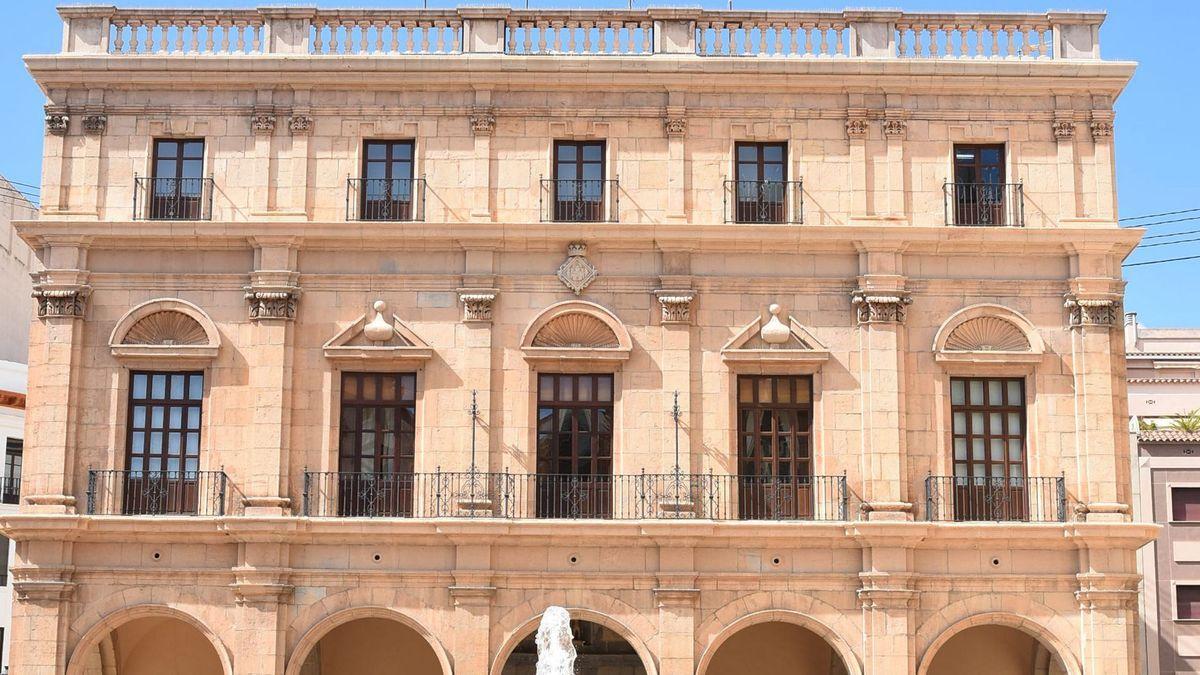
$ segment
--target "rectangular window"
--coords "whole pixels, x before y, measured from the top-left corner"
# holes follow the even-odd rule
[[[1176,599],[1176,618],[1182,620],[1193,620],[1200,619],[1200,585],[1186,585],[1180,584],[1175,587]]]
[[[1182,522],[1200,522],[1200,487],[1171,487],[1172,520]]]
[[[538,383],[537,462],[537,511],[539,517],[600,518],[611,516],[613,456],[613,376],[609,374],[540,374]]]
[[[553,167],[554,189],[554,220],[569,222],[592,222],[605,220],[604,203],[606,189],[604,160],[605,156],[605,141],[556,141],[554,145],[554,163]]]
[[[19,504],[19,499],[23,460],[23,439],[8,438],[6,443],[3,485],[1,494],[3,503],[10,504]]]
[[[339,456],[339,514],[345,516],[412,516],[414,495],[416,374],[412,373],[357,373],[347,372],[342,374]]]
[[[196,512],[199,486],[201,424],[204,386],[203,372],[138,372],[131,372],[129,397],[128,430],[124,509],[131,514],[174,513],[192,513]]]
[[[360,192],[360,216],[361,220],[405,221],[413,219],[414,195],[414,142],[410,140],[389,141],[377,140],[364,141],[362,180]]]
[[[1003,144],[985,145],[954,145],[954,175],[953,196],[956,225],[1001,225],[1007,222],[1005,199],[1005,149]]]
[[[1020,378],[951,378],[952,444],[956,520],[1023,520],[1028,511],[1025,441],[1026,437],[1024,380]]]
[[[740,516],[745,519],[804,518],[813,515],[811,438],[812,404],[811,378],[804,376],[774,376],[744,375],[738,377],[738,471]]]
[[[740,142],[735,145],[736,162],[735,223],[780,223],[786,221],[787,171],[787,143],[766,143]]]
[[[203,218],[204,182],[203,174],[204,152],[204,139],[154,139],[151,184],[147,194],[149,214],[150,219],[186,220]]]

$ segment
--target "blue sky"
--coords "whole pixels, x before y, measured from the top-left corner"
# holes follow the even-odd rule
[[[1045,11],[1049,9],[1107,9],[1109,15],[1100,35],[1104,58],[1139,61],[1139,69],[1117,105],[1116,147],[1120,216],[1127,217],[1200,208],[1200,92],[1200,48],[1196,47],[1195,27],[1200,25],[1200,0],[1122,0],[1106,3],[1088,0],[1086,5],[1061,6],[1058,0],[1039,2],[952,0],[934,2],[911,0],[867,5],[856,0],[852,5],[897,7],[910,11]],[[6,3],[7,31],[0,45],[0,88],[8,102],[0,110],[0,173],[14,181],[39,184],[42,131],[42,96],[19,59],[23,53],[54,53],[60,46],[61,25],[51,0],[29,0]],[[1127,311],[1138,311],[1140,322],[1153,327],[1200,325],[1200,261],[1195,260],[1128,268]],[[1200,255],[1200,240],[1136,250],[1128,262]],[[829,9],[830,2],[759,0],[734,0],[737,9]],[[201,0],[139,0],[116,4],[169,7],[255,6],[244,2]],[[289,3],[333,7],[419,6],[419,2],[347,0],[343,2]],[[1200,230],[1200,219],[1151,226],[1147,235]],[[531,6],[625,6],[624,2],[530,0]],[[723,8],[725,0],[678,3]],[[1200,216],[1199,211],[1140,222]],[[429,0],[429,6],[454,6],[454,2]],[[1172,241],[1168,236],[1145,243]],[[1199,233],[1178,239],[1200,239]],[[657,0],[652,5],[670,4]]]

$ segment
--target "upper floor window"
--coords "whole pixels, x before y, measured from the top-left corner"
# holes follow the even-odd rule
[[[350,189],[357,191],[358,219],[363,220],[392,221],[420,220],[423,216],[423,181],[414,180],[414,142],[410,140],[369,140],[364,142],[362,176],[356,181],[352,179]]]
[[[207,491],[208,486],[200,486],[201,424],[204,384],[204,374],[200,372],[135,372],[131,373],[129,396],[129,419],[126,458],[127,475],[123,483],[125,512],[132,514],[175,513],[193,513],[197,510],[201,491]]]
[[[1200,619],[1200,585],[1186,585],[1180,584],[1175,587],[1176,599],[1176,619],[1181,620],[1193,620]]]
[[[1025,442],[1024,381],[1019,378],[951,378],[951,397],[955,520],[1022,520],[1028,509],[1027,497]]]
[[[738,377],[738,456],[739,512],[742,519],[805,518],[813,515],[811,436],[811,378],[804,376],[773,376],[743,375]]]
[[[0,493],[3,503],[10,504],[19,504],[20,487],[23,461],[23,440],[16,438],[7,438],[4,462],[4,470],[3,487]]]
[[[543,185],[544,193],[549,186],[551,211],[549,220],[568,222],[588,222],[615,220],[615,213],[606,213],[606,199],[615,193],[615,186],[610,185],[605,176],[605,155],[606,145],[604,141],[556,141],[554,145],[553,178],[549,185]]]
[[[1180,522],[1200,522],[1200,487],[1171,487],[1172,520]]]
[[[203,177],[205,142],[201,139],[155,139],[153,146],[152,173],[149,179],[140,179],[135,198],[135,217],[147,217],[151,219],[182,220],[205,219],[211,217],[211,180]],[[140,197],[142,205],[136,204]]]
[[[999,144],[967,145],[954,145],[954,181],[947,184],[947,218],[953,217],[952,225],[1023,225],[1023,191],[1019,184],[1006,183],[1005,145]]]
[[[787,143],[740,142],[735,145],[736,165],[736,179],[732,185],[727,185],[727,192],[731,193],[733,213],[727,215],[727,220],[740,223],[771,223],[798,222],[791,214],[789,209],[790,193],[787,172]]]
[[[537,455],[537,517],[609,517],[612,512],[613,375],[609,374],[541,374],[538,386]]]
[[[342,376],[338,476],[339,514],[346,516],[412,516],[414,503],[416,377],[414,373],[361,373],[344,372]]]

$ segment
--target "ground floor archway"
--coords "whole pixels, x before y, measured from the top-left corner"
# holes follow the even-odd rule
[[[1068,671],[1059,655],[1031,634],[1013,627],[991,624],[969,627],[955,634],[938,647],[933,655],[926,675],[958,675],[962,673],[987,673],[991,675],[1067,675]]]
[[[446,675],[440,660],[424,636],[412,628],[398,621],[382,617],[368,616],[351,620],[335,626],[323,635],[310,649],[299,671],[300,675],[395,675],[402,672],[406,675]]]
[[[577,655],[575,666],[575,675],[647,675],[640,656],[632,645],[617,632],[601,624],[585,620],[571,620],[571,628]],[[501,675],[535,675],[537,655],[535,642],[536,628],[520,641],[508,656]]]
[[[844,662],[832,645],[817,633],[797,624],[783,621],[764,621],[739,629],[718,645],[702,675],[740,675],[744,673],[759,675],[845,675],[848,671]]]
[[[209,638],[194,626],[180,619],[162,615],[151,615],[132,619],[117,626],[103,636],[82,655],[83,660],[78,669],[73,667],[70,671],[87,675],[161,675],[166,672],[175,675],[222,675],[225,671],[220,657]]]

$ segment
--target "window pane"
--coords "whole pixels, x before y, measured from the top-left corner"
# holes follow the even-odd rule
[[[1172,505],[1172,520],[1177,521],[1200,521],[1200,488],[1194,487],[1176,487],[1171,489]]]
[[[1008,405],[1023,405],[1023,398],[1021,394],[1021,382],[1018,380],[1011,380],[1007,382],[1008,394]]]
[[[158,399],[162,399],[166,397],[166,390],[167,376],[164,374],[154,374],[152,377],[151,394],[152,398]]]
[[[139,373],[132,376],[132,396],[138,399],[142,399],[146,398],[147,390],[147,385],[148,375]]]
[[[966,454],[966,447],[967,443],[965,438],[954,438],[954,460],[963,460],[967,459]]]
[[[984,382],[981,380],[971,380],[969,384],[970,392],[970,396],[969,405],[983,405],[983,394]]]
[[[598,393],[597,400],[604,402],[612,401],[613,387],[613,378],[610,376],[601,376],[597,378],[597,387]]]
[[[961,405],[965,404],[965,386],[963,381],[955,379],[951,383],[951,403],[954,405]]]
[[[987,382],[988,396],[988,405],[1001,406],[1004,404],[1004,393],[1002,381],[997,380],[990,380]]]

